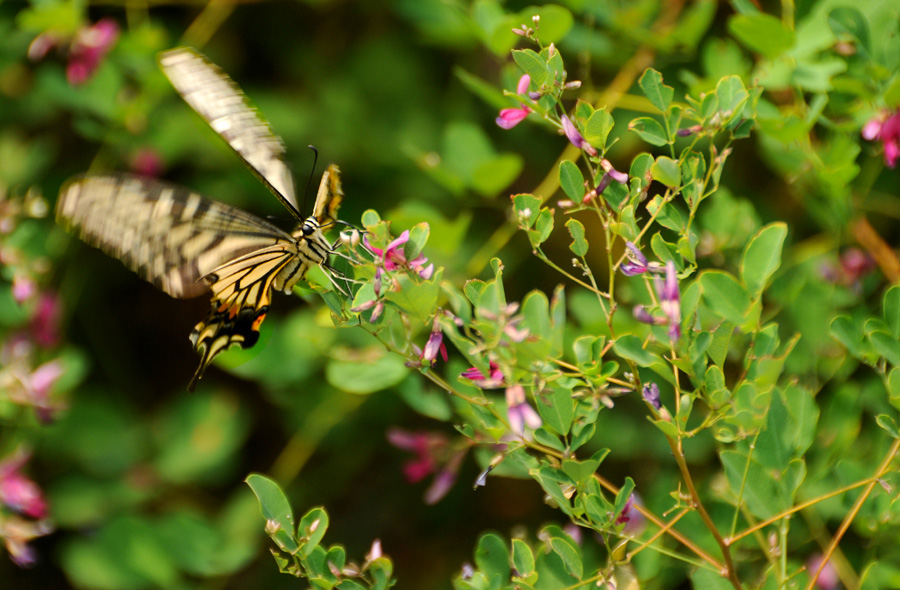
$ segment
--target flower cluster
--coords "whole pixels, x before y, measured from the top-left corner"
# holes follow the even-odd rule
[[[53,33],[44,33],[35,38],[29,47],[28,54],[33,61],[41,60],[52,48],[60,46],[68,49],[68,63],[66,69],[67,78],[70,84],[75,85],[83,84],[90,79],[105,57],[115,44],[119,35],[119,27],[116,21],[110,18],[104,18],[92,25],[82,26],[71,39],[63,38]]]
[[[900,158],[900,109],[893,113],[883,112],[866,123],[861,132],[863,138],[870,141],[879,141],[883,144],[885,164],[890,168],[895,168]]]
[[[416,274],[425,280],[430,279],[434,271],[434,264],[425,265],[429,260],[421,254],[411,260],[407,259],[404,248],[410,237],[410,233],[408,229],[395,239],[389,243],[385,249],[380,249],[371,245],[367,235],[362,238],[367,249],[378,258],[375,263],[387,271],[392,271],[398,269],[406,269]]]
[[[384,309],[384,304],[382,297],[384,284],[383,283],[386,273],[400,269],[413,273],[425,280],[430,280],[434,273],[434,263],[429,264],[427,258],[421,254],[412,259],[408,259],[404,247],[410,238],[410,232],[406,230],[383,249],[373,246],[369,240],[368,234],[364,235],[362,240],[365,247],[375,258],[376,269],[373,283],[375,299],[364,302],[350,310],[357,313],[372,309],[369,321],[374,323],[380,317]]]

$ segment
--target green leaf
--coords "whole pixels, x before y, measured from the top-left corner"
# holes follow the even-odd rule
[[[395,386],[405,379],[409,372],[401,357],[389,354],[383,349],[360,359],[356,354],[350,354],[346,359],[338,358],[333,358],[327,361],[325,369],[326,381],[335,388],[346,392],[364,395],[387,389]]]
[[[765,226],[752,238],[745,249],[741,269],[742,278],[752,297],[759,298],[768,280],[781,264],[781,257],[782,249],[787,233],[787,225],[779,222]]]
[[[895,439],[900,438],[900,430],[895,419],[891,416],[884,414],[876,415],[876,423],[884,430],[889,433],[890,436]]]
[[[479,538],[476,548],[474,557],[477,567],[487,578],[491,588],[503,588],[510,577],[510,554],[505,542],[498,535],[491,533],[486,533]]]
[[[842,41],[851,41],[855,43],[857,52],[864,56],[871,56],[871,47],[869,29],[866,18],[857,8],[850,6],[842,6],[833,9],[828,15],[828,24],[835,36]]]
[[[779,19],[771,15],[762,12],[750,15],[746,14],[735,15],[728,22],[728,29],[740,42],[750,49],[770,59],[776,58],[794,46],[795,40],[794,32],[786,28]]]
[[[657,146],[662,146],[669,143],[667,135],[661,124],[653,118],[647,117],[640,117],[631,121],[629,125],[629,129],[635,132],[646,142]]]
[[[659,156],[651,167],[652,178],[667,186],[673,188],[677,188],[681,183],[681,171],[678,162],[666,156]]]
[[[611,114],[607,112],[606,107],[603,107],[594,111],[588,119],[584,127],[584,136],[586,141],[590,144],[599,148],[605,148],[608,136],[614,125],[614,120]]]
[[[894,367],[888,375],[887,383],[890,401],[891,405],[896,408],[900,408],[900,367]]]
[[[624,483],[617,494],[614,505],[615,505],[614,514],[618,517],[623,513],[625,506],[635,487],[635,484],[631,477],[626,477]]]
[[[400,288],[389,290],[385,295],[386,301],[393,303],[407,315],[417,319],[424,323],[428,321],[433,317],[440,292],[440,286],[443,269],[439,269],[430,280],[422,280],[417,277],[413,278],[405,274],[399,274],[394,277],[395,284]]]
[[[581,579],[583,575],[583,565],[580,553],[578,549],[570,539],[561,537],[551,537],[550,542],[550,549],[562,559],[566,572],[577,579]]]
[[[841,315],[834,318],[830,326],[830,332],[832,336],[846,348],[851,355],[872,365],[873,359],[869,358],[872,352],[864,338],[864,332],[863,327],[859,321],[846,315]]]
[[[544,427],[548,428],[555,433],[561,436],[566,436],[571,428],[572,422],[574,415],[574,401],[571,395],[571,391],[565,388],[558,387],[552,389],[550,395],[543,395],[538,398],[537,409],[544,423]]]
[[[634,361],[638,366],[645,367],[649,367],[663,362],[659,356],[644,349],[642,340],[636,336],[631,334],[627,334],[618,338],[614,345],[615,352],[624,359]]]
[[[290,504],[279,486],[274,480],[259,474],[250,474],[245,481],[258,499],[263,517],[268,521],[274,521],[279,526],[278,530],[270,535],[279,547],[289,553],[295,553],[299,547],[295,539],[293,515]],[[267,524],[267,528],[272,529]]]
[[[751,309],[751,299],[745,288],[730,274],[723,271],[714,270],[702,272],[698,280],[703,291],[703,298],[710,309],[729,322],[738,325],[743,325],[745,318]]]
[[[512,538],[512,563],[518,575],[523,578],[528,578],[535,570],[535,561],[533,553],[529,545],[522,540],[517,538]]]
[[[900,339],[886,332],[880,331],[875,331],[868,334],[868,337],[875,351],[879,356],[884,358],[895,367],[900,366]]]
[[[564,160],[559,167],[559,175],[560,185],[568,197],[576,203],[581,203],[583,197],[585,192],[583,174],[575,163],[569,160]]]
[[[666,111],[671,103],[674,95],[674,88],[664,85],[662,75],[654,69],[648,68],[644,73],[639,80],[639,84],[644,93],[653,105],[662,112]]]
[[[690,575],[693,590],[734,590],[732,584],[724,577],[717,572],[701,567],[694,570]]]
[[[896,337],[900,338],[900,286],[895,285],[887,290],[883,298],[883,318],[891,334]]]
[[[716,89],[719,104],[718,108],[718,112],[728,115],[724,118],[723,123],[727,123],[741,116],[743,112],[744,106],[749,98],[749,94],[741,78],[733,75],[722,78],[718,83]]]
[[[896,73],[885,91],[884,96],[885,105],[889,108],[897,108],[900,104],[900,73]]]
[[[511,153],[504,153],[484,159],[477,167],[472,170],[469,180],[470,186],[483,196],[492,197],[510,185],[520,174],[524,166],[524,160],[519,154]]]
[[[547,240],[552,232],[554,223],[553,213],[551,209],[545,207],[541,209],[535,224],[535,228],[528,233],[530,241],[534,247],[537,247]]]
[[[573,253],[580,257],[584,257],[588,251],[588,243],[585,237],[585,230],[582,223],[575,219],[570,219],[565,225],[573,239],[573,241],[569,247]]]
[[[329,517],[323,508],[316,507],[311,509],[303,516],[298,524],[297,535],[303,545],[301,549],[302,553],[307,556],[311,555],[318,546],[325,534],[329,525]]]
[[[541,199],[531,194],[517,194],[512,197],[513,205],[513,209],[516,215],[516,218],[523,229],[529,229],[533,227],[538,217],[541,206]]]
[[[515,50],[512,52],[514,60],[524,72],[530,76],[532,83],[539,87],[544,84],[548,83],[549,76],[546,61],[537,53],[529,48],[524,50]]]

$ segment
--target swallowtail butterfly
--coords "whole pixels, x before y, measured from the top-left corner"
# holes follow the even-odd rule
[[[192,49],[180,48],[160,54],[161,67],[179,94],[239,155],[300,223],[292,235],[264,220],[181,187],[152,179],[123,174],[82,176],[71,180],[61,190],[56,209],[57,221],[91,245],[122,261],[127,267],[175,298],[192,298],[211,290],[212,300],[208,316],[197,324],[189,337],[202,360],[187,389],[193,390],[214,357],[236,343],[248,349],[259,339],[259,327],[269,308],[272,288],[287,292],[316,264],[329,269],[328,258],[336,247],[325,239],[321,229],[334,223],[342,194],[337,166],[331,164],[322,178],[311,217],[303,218],[299,211],[292,175],[286,164],[284,144],[232,80],[214,64]]]

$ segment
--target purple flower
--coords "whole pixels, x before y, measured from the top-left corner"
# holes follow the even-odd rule
[[[870,141],[877,140],[883,144],[885,164],[890,168],[895,168],[900,158],[900,110],[890,114],[884,111],[866,123],[861,132],[863,138]]]
[[[562,115],[561,120],[562,128],[569,141],[577,148],[585,151],[592,156],[597,156],[597,150],[587,142],[577,129],[576,127],[566,115]]]
[[[482,389],[492,389],[502,387],[504,376],[496,363],[490,360],[489,365],[490,375],[487,377],[482,374],[480,370],[474,367],[462,372],[460,376],[467,379],[471,380],[474,384]]]
[[[531,110],[529,107],[523,105],[516,108],[507,108],[503,109],[499,112],[499,116],[495,120],[497,125],[504,129],[510,129],[514,127],[527,117]]]
[[[648,270],[648,260],[632,242],[626,241],[626,256],[628,260],[620,265],[620,270],[627,276],[634,276],[642,274]]]
[[[435,326],[426,344],[421,356],[421,360],[424,362],[433,363],[436,359],[439,352],[445,363],[448,359],[446,348],[443,342],[443,334],[441,331],[439,326]]]
[[[657,276],[656,288],[660,299],[660,305],[663,312],[668,319],[669,327],[669,335],[671,340],[675,341],[680,338],[680,330],[681,316],[679,287],[674,262],[671,260],[666,263],[666,276],[664,281],[661,283]]]
[[[660,392],[658,387],[655,382],[651,382],[644,385],[642,389],[642,393],[643,399],[657,410],[661,409]]]
[[[633,492],[628,498],[622,511],[616,519],[616,524],[626,524],[622,532],[629,536],[637,536],[642,532],[646,525],[646,518],[637,508],[641,503],[639,496]]]
[[[687,137],[700,132],[702,129],[702,125],[698,124],[687,128],[680,129],[676,132],[677,136],[682,137]]]
[[[84,84],[93,74],[116,41],[119,34],[119,26],[113,19],[105,18],[91,26],[81,28],[76,35],[71,47],[68,65],[66,71],[68,81],[73,85]]]
[[[47,505],[41,490],[37,484],[22,474],[20,470],[30,458],[27,453],[19,452],[3,460],[0,464],[0,502],[11,510],[30,517],[39,519],[45,517],[47,513]]]
[[[521,436],[523,436],[526,424],[532,430],[539,428],[542,424],[542,420],[536,411],[527,403],[524,388],[519,383],[506,388],[506,399],[508,407],[508,416],[511,428],[514,432]]]

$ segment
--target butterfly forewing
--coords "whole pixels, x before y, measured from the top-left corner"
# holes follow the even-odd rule
[[[240,89],[220,68],[192,49],[188,48],[179,48],[160,54],[160,65],[175,88],[193,110],[206,120],[215,132],[225,139],[228,143],[283,202],[297,219],[302,219],[299,213],[292,175],[285,161],[285,148],[282,140],[273,133],[269,124],[252,105]]]
[[[170,295],[180,298],[196,297],[209,289],[207,283],[201,279],[225,262],[268,246],[294,243],[293,238],[275,226],[240,210],[205,198],[187,189],[151,179],[125,175],[79,177],[63,187],[57,205],[57,220],[88,243],[119,259],[129,268]]]

